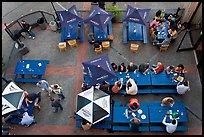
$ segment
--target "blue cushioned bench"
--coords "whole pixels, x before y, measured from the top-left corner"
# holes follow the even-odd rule
[[[161,102],[140,102],[142,103],[146,103],[149,107],[154,106],[154,107],[161,106]],[[175,101],[174,104],[173,108],[174,107],[185,107],[185,106],[182,102],[178,101]]]
[[[150,131],[166,131],[166,126],[150,126]],[[176,131],[187,131],[188,129],[188,127],[186,126],[177,126]]]
[[[177,90],[175,89],[154,89],[150,90],[153,91],[150,93],[177,93]]]
[[[44,78],[37,78],[39,79],[33,78],[25,78],[27,79],[23,78],[15,78],[15,82],[29,82],[34,83],[39,81],[43,79]]]
[[[111,124],[105,124],[97,123],[93,125],[92,124],[92,128],[98,128],[107,129],[111,129]],[[77,127],[81,127],[81,122],[76,122],[75,126]]]
[[[114,131],[131,131],[130,127],[128,126],[113,126],[112,129]],[[139,131],[143,132],[141,131],[145,132],[143,131],[149,131],[149,127],[147,126],[140,126],[139,129]]]
[[[151,89],[138,89],[138,93],[136,94],[141,94],[152,93]],[[126,91],[125,90],[121,90],[117,93],[114,94],[120,94],[125,95],[126,93]],[[108,92],[106,92],[112,94],[114,92],[110,91]]]

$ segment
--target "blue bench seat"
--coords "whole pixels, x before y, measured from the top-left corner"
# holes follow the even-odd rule
[[[152,89],[152,91],[151,89],[152,93],[177,93],[176,89]]]
[[[97,123],[93,125],[92,124],[92,128],[98,128],[107,129],[111,129],[111,124],[105,124]],[[76,124],[76,127],[81,127],[81,122],[76,122],[75,126]]]
[[[37,78],[39,79],[35,78],[15,78],[16,79],[13,81],[17,82],[29,82],[34,83],[39,81],[43,79],[44,78]]]
[[[166,126],[150,126],[150,131],[166,131]],[[177,126],[176,131],[187,131],[188,129],[188,127],[186,126]]]
[[[130,127],[128,126],[113,126],[112,129],[114,131],[131,131]],[[146,131],[149,131],[149,127],[147,126],[140,126],[139,129],[139,131],[144,131],[142,132]]]

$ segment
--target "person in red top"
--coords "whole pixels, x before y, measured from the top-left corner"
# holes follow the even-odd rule
[[[128,107],[132,112],[136,112],[140,107],[140,105],[137,99],[135,98],[131,98],[130,101],[129,105],[128,103]]]
[[[163,71],[164,71],[165,67],[164,66],[160,61],[159,63],[158,61],[157,66],[156,68],[153,68],[154,73],[157,74]]]

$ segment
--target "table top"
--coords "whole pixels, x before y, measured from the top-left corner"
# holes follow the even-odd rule
[[[128,116],[129,117],[127,120],[127,117],[125,115],[126,108],[127,109],[129,108],[126,106],[114,106],[113,109],[113,122],[116,123],[129,123],[129,120],[134,117],[132,115],[130,112]],[[141,123],[149,123],[149,116],[148,112],[149,114],[148,108],[147,106],[141,105],[140,110],[141,108],[142,112],[140,115],[137,110],[137,112],[135,112],[136,117],[139,118]],[[146,117],[145,119],[142,119],[143,115],[147,116]]]
[[[129,73],[130,78],[134,79],[137,83],[137,85],[152,85],[151,82],[150,73],[148,73],[145,75],[141,74],[137,69],[136,74],[133,72],[126,72],[128,73],[122,72],[117,72],[118,80],[122,78],[123,78],[123,84],[124,86],[129,78],[126,78],[126,75],[127,77]]]
[[[101,31],[98,27],[94,26],[94,39],[97,41],[101,41],[108,40],[108,34],[107,30],[108,26],[106,27],[105,32]]]
[[[72,22],[68,23],[65,27],[62,27],[61,36],[61,41],[63,41],[71,39],[77,39],[78,37],[78,22]]]
[[[163,23],[165,24],[164,27],[165,27],[163,31],[161,27],[162,26],[158,26],[157,28],[158,34],[157,35],[157,39],[165,39],[167,37],[168,33],[168,22],[166,21]]]
[[[142,31],[143,27],[142,28],[143,25],[132,22],[128,22],[128,39],[131,40],[143,40],[143,36],[142,33],[143,35]]]
[[[168,78],[167,75],[165,71],[164,71],[157,74],[152,73],[154,72],[149,73],[151,74],[151,77],[152,85],[177,85],[177,82],[173,81],[172,82],[173,73],[170,74]]]
[[[45,73],[46,67],[46,65],[50,62],[47,60],[21,60],[23,61],[17,62],[16,67],[14,73],[15,74],[26,74],[30,75],[28,74],[33,75],[43,75]]]
[[[179,116],[178,122],[188,122],[187,114],[186,109],[183,105],[183,107],[181,106],[175,106],[171,108],[172,107],[156,106],[149,106],[149,111],[150,123],[161,123],[163,120],[164,116],[165,116],[167,111],[170,110],[172,110],[172,112],[176,112],[180,115]],[[166,122],[170,122],[171,121],[169,116],[168,118],[167,116]]]

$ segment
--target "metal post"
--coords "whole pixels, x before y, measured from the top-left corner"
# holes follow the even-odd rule
[[[51,2],[53,8],[55,12],[57,19],[57,21],[60,21],[55,8],[53,2]]]
[[[45,20],[46,23],[48,23],[47,20],[44,15],[43,11],[40,11],[42,15]]]
[[[14,36],[9,29],[6,24],[5,22],[4,24],[6,28],[5,30],[12,39],[13,40],[15,41]]]

